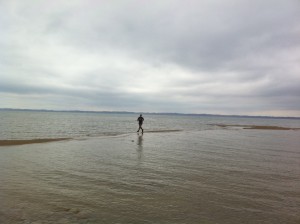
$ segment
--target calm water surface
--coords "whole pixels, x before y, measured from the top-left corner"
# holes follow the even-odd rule
[[[136,115],[80,113],[28,112],[0,112],[0,139],[26,139],[71,137],[71,140],[50,143],[0,147],[0,223],[226,223],[300,223],[300,131],[245,130],[232,128],[224,129],[209,124],[240,124],[273,125],[288,127],[300,127],[299,120],[271,119],[255,119],[177,116],[145,116],[144,135],[135,134],[137,128]],[[167,132],[178,128],[181,132]]]

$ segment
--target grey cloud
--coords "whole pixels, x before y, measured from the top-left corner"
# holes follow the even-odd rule
[[[157,111],[202,112],[200,110],[243,113],[258,111],[267,104],[270,110],[298,110],[295,104],[299,103],[299,60],[300,6],[298,1],[292,0],[240,1],[236,0],[222,1],[211,0],[199,1],[153,1],[149,3],[142,1],[103,2],[79,1],[24,2],[14,1],[0,1],[0,24],[4,32],[0,39],[0,93],[13,93],[28,96],[35,94],[59,96],[68,100],[72,99],[100,108],[131,108]],[[233,103],[239,101],[239,106]]]

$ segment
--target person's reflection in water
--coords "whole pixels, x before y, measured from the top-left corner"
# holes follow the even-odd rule
[[[143,145],[143,135],[138,135],[137,143],[138,147],[137,146],[138,159],[140,160],[142,159]]]

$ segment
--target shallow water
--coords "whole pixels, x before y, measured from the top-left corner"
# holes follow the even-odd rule
[[[96,124],[102,119],[80,124],[85,132],[65,130],[66,136],[59,137],[71,137],[75,139],[65,141],[15,146],[0,146],[0,223],[229,223],[300,223],[300,131],[290,131],[223,129],[208,124],[216,123],[247,124],[247,120],[222,118],[163,117],[145,117],[145,129],[159,132],[145,132],[144,136],[134,133],[136,126],[134,115],[117,116],[118,123],[113,121],[114,115],[108,115],[111,125],[119,128],[100,128]],[[248,124],[288,125],[289,120],[260,120],[250,119]],[[46,130],[40,129],[39,134],[31,134],[39,128],[29,128],[26,136],[30,139],[38,136],[45,137]],[[58,137],[58,127],[50,127],[51,137]],[[78,122],[86,119],[82,113],[77,119],[70,117]],[[79,125],[62,122],[62,126],[74,126],[78,129]],[[125,129],[120,129],[118,121],[127,125]],[[178,132],[166,132],[172,128],[182,130]],[[88,127],[94,123],[95,127],[93,131],[89,131]],[[21,138],[15,132],[10,135],[17,139]],[[107,136],[107,133],[120,133],[114,136]],[[297,128],[297,120],[292,123]],[[32,122],[33,127],[37,124]]]
[[[66,112],[50,112],[28,111],[0,111],[0,140],[15,139],[15,140],[30,139],[65,138],[78,138],[107,136],[132,133],[136,131],[138,127],[136,120],[139,114],[124,114],[102,113]],[[289,127],[300,128],[300,119],[276,119],[254,118],[243,118],[221,117],[199,116],[165,115],[146,115],[144,125],[145,132],[150,131],[176,130],[193,131],[223,129],[213,124],[242,125],[263,125]]]

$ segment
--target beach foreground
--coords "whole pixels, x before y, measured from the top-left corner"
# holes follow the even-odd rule
[[[0,223],[226,223],[273,223],[297,224],[300,220],[300,170],[299,131],[247,130],[224,130],[160,132],[146,133],[144,135],[130,134],[68,140],[38,144],[31,144],[11,146],[0,147]]]

